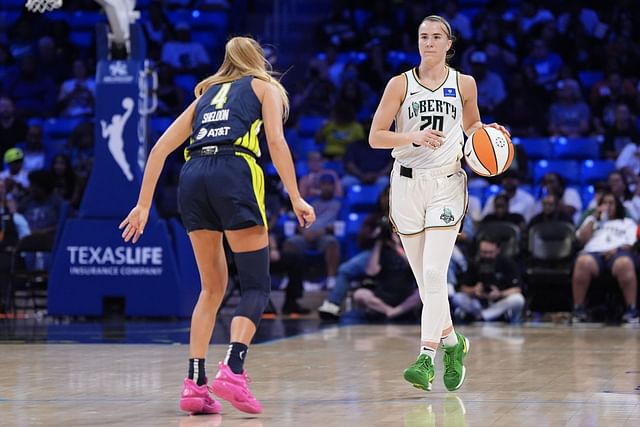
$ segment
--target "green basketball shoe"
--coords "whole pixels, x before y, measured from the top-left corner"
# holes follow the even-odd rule
[[[452,347],[444,347],[443,352],[444,370],[444,383],[447,390],[452,391],[458,390],[462,385],[465,379],[466,371],[463,361],[469,350],[469,340],[463,335],[456,332],[458,343]]]
[[[418,358],[416,362],[406,369],[404,371],[404,379],[410,383],[415,387],[423,390],[430,391],[435,374],[435,370],[431,358],[425,354],[421,354]]]

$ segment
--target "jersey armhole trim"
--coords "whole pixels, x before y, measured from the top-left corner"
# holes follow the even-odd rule
[[[463,106],[464,107],[465,100],[464,99],[462,92],[460,88],[459,79],[460,74],[459,71],[456,70],[456,83],[458,91],[458,92],[460,95],[460,99]]]
[[[405,102],[408,91],[409,82],[408,77],[406,72],[401,74],[405,77],[405,89],[404,94],[402,98],[401,105]]]

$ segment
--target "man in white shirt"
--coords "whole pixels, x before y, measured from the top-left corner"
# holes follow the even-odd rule
[[[506,194],[509,200],[509,213],[517,213],[523,216],[527,222],[530,220],[534,213],[535,201],[534,197],[525,191],[518,188],[519,180],[516,174],[512,171],[508,171],[503,174],[503,179],[502,183],[503,189],[503,194]],[[495,195],[492,195],[486,200],[482,214],[483,219],[487,214],[494,213],[494,203]]]
[[[630,250],[637,240],[637,225],[631,218],[625,218],[625,210],[620,200],[610,191],[605,191],[594,214],[587,217],[576,233],[578,240],[585,245],[583,250],[577,258],[573,273],[572,282],[574,305],[574,323],[586,320],[586,314],[584,305],[588,289],[592,280],[608,270],[616,280],[623,293],[626,305],[623,321],[627,323],[638,323],[639,318],[636,306],[637,290],[637,282],[635,268],[635,259]]]

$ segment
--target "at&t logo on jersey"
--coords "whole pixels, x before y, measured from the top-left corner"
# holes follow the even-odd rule
[[[456,89],[454,88],[443,88],[443,96],[446,97],[456,97]]]
[[[205,128],[201,128],[196,136],[196,140],[200,140],[205,137],[207,133],[207,129]]]

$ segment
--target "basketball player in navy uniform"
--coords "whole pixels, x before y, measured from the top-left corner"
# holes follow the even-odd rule
[[[435,352],[442,341],[444,352],[444,384],[448,390],[453,391],[461,387],[465,378],[464,359],[469,349],[469,339],[454,331],[450,313],[446,280],[448,265],[467,205],[467,189],[466,174],[461,168],[463,138],[485,125],[481,122],[477,102],[477,87],[473,77],[461,74],[447,65],[448,53],[452,46],[453,36],[450,25],[440,16],[433,15],[425,18],[418,28],[418,44],[421,60],[419,66],[393,78],[389,81],[373,119],[369,139],[371,147],[391,149],[395,161],[391,176],[390,205],[390,219],[401,239],[417,282],[423,304],[420,353],[416,362],[404,371],[404,378],[418,389],[431,390],[434,373]],[[487,125],[509,134],[501,125]],[[389,130],[395,120],[395,131]]]
[[[294,212],[301,226],[308,226],[316,220],[313,208],[302,199],[298,190],[293,163],[283,132],[283,121],[288,115],[288,99],[284,87],[270,75],[261,45],[251,38],[235,37],[226,44],[224,60],[218,71],[198,84],[195,89],[196,99],[175,121],[160,138],[149,155],[137,204],[120,226],[124,240],[136,242],[142,234],[147,221],[155,187],[166,158],[190,136],[190,143],[185,150],[186,161],[180,176],[179,197],[182,219],[192,244],[200,275],[202,288],[192,316],[190,336],[190,353],[188,377],[184,381],[180,405],[182,410],[192,413],[219,413],[222,406],[210,396],[205,370],[205,359],[219,307],[225,292],[228,275],[222,241],[224,233],[234,254],[241,288],[241,299],[231,323],[231,341],[227,354],[211,384],[211,390],[240,410],[251,413],[261,413],[261,404],[250,392],[244,367],[248,348],[269,298],[270,289],[268,239],[264,197],[264,175],[256,160],[260,155],[258,134],[264,125],[268,147],[274,164],[290,197]]]

